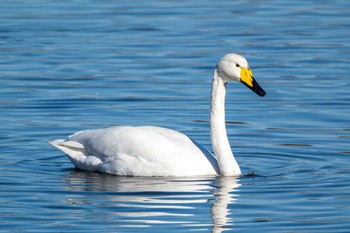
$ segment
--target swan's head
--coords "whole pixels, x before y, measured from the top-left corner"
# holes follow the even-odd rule
[[[245,85],[253,91],[260,96],[264,96],[266,93],[260,86],[254,78],[252,72],[249,67],[247,60],[243,56],[233,53],[224,55],[218,63],[216,68],[219,76],[226,82],[232,80],[243,83]]]

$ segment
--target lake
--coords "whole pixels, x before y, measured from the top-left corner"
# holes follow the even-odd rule
[[[0,174],[0,232],[247,232],[349,232],[350,226],[350,67],[350,2],[346,0],[324,1],[279,1],[275,0],[205,1],[194,0],[182,1],[104,1],[2,0],[0,4]],[[230,52],[240,53],[247,58],[256,79],[268,94],[261,98],[239,83],[229,83],[226,104],[227,131],[232,149],[244,175],[240,177],[209,177],[163,178],[121,177],[77,170],[65,155],[48,144],[49,140],[66,137],[79,130],[101,128],[117,125],[156,125],[182,131],[211,151],[209,127],[209,108],[211,80],[216,63],[221,56]]]

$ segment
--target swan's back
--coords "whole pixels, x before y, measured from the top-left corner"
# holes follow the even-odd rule
[[[185,135],[174,130],[164,128],[149,126],[141,126],[137,127],[127,126],[118,126],[104,129],[81,131],[69,137],[69,140],[56,140],[51,142],[51,144],[65,153],[75,165],[78,168],[85,170],[96,171],[118,175],[135,176],[180,176],[203,175],[214,175],[219,173],[219,169],[215,159],[212,154],[200,146]]]

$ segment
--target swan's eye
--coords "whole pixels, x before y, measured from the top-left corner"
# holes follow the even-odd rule
[[[236,62],[236,67],[240,67],[241,66],[237,63]]]

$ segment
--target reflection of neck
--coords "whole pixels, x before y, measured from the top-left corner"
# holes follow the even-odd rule
[[[224,82],[221,77],[218,76],[217,70],[215,70],[212,85],[211,101],[210,112],[210,120],[211,138],[213,149],[219,165],[220,169],[221,175],[225,176],[240,175],[240,169],[232,153],[229,142],[227,137],[225,121],[225,102],[226,86],[227,82]]]
[[[221,233],[224,227],[226,226],[229,219],[227,216],[228,216],[229,212],[228,208],[228,204],[233,203],[234,203],[235,199],[233,198],[234,194],[230,194],[230,192],[235,191],[234,189],[239,187],[241,185],[237,183],[237,182],[236,178],[230,177],[220,177],[219,179],[219,183],[218,188],[214,194],[216,198],[216,200],[211,209],[211,213],[213,221],[213,226],[212,233]]]

